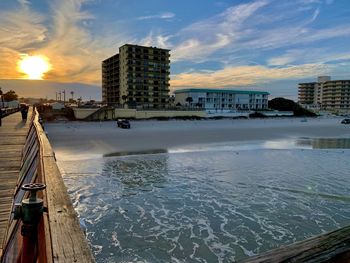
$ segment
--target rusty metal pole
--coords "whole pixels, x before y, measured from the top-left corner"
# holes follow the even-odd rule
[[[38,251],[38,246],[37,248],[38,240],[38,226],[42,217],[44,211],[43,200],[36,197],[36,191],[42,190],[46,188],[46,184],[34,183],[22,185],[21,189],[25,190],[30,192],[29,199],[23,199],[21,204],[15,206],[14,219],[18,220],[18,219],[22,220],[21,234],[23,238],[23,243],[21,255],[21,263],[32,263],[36,262]]]

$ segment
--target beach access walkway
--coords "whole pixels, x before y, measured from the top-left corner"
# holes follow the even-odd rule
[[[14,113],[2,119],[2,125],[0,128],[0,256],[2,253],[3,247],[3,241],[5,236],[12,205],[14,193],[18,179],[22,161],[22,152],[30,126],[30,120],[32,115],[32,111],[28,111],[28,121],[22,121],[21,114],[20,112]]]

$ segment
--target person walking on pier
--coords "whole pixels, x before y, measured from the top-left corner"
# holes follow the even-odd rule
[[[23,105],[21,109],[22,120],[27,120],[28,110],[28,106],[27,105]]]

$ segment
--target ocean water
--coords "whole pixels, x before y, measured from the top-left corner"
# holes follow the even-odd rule
[[[58,162],[75,208],[86,227],[87,235],[97,262],[230,262],[240,260],[267,250],[297,241],[350,224],[350,139],[314,139],[302,138],[297,140],[272,141],[232,144],[213,144],[174,149],[160,149],[149,152],[117,153],[109,153],[102,157]]]

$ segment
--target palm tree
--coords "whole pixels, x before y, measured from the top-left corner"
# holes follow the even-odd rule
[[[71,91],[70,93],[72,96],[72,100],[74,100],[74,91]]]

